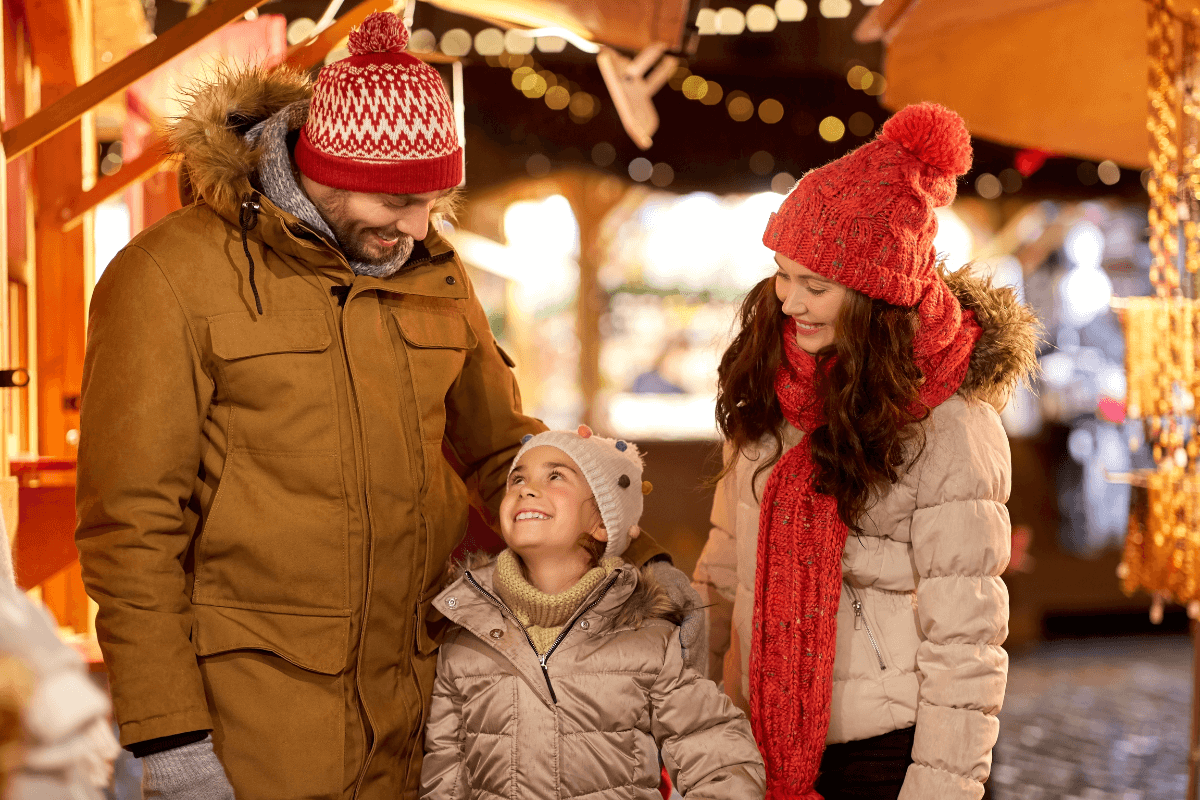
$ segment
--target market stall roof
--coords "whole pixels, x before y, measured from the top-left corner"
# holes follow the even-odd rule
[[[522,0],[518,2],[497,2],[493,0],[429,0],[432,4],[449,11],[506,26],[517,26],[534,29],[558,27],[585,40],[634,51],[639,51],[656,43],[664,43],[669,50],[683,50],[689,37],[688,27],[695,17],[698,0],[559,0]]]
[[[952,107],[964,117],[974,135],[1017,147],[1033,147],[1064,155],[1100,160],[1109,159],[1127,167],[1142,168],[1148,164],[1147,114],[1147,15],[1152,4],[1141,0],[994,0],[965,3],[960,0],[885,0],[860,22],[855,33],[857,41],[885,43],[884,70],[889,84],[881,100],[891,110],[928,99]],[[1159,0],[1178,18],[1200,22],[1200,0]]]

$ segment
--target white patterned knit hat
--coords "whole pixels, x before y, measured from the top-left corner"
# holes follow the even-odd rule
[[[436,70],[404,51],[410,35],[398,15],[385,11],[369,15],[349,37],[350,56],[324,67],[317,78],[308,116],[294,151],[297,167],[310,179],[324,185],[349,191],[397,194],[419,194],[457,187],[462,181],[462,154],[450,99]]]
[[[608,535],[605,557],[620,556],[627,548],[631,539],[631,531],[639,522],[643,509],[643,495],[650,492],[650,484],[642,480],[644,462],[636,446],[628,442],[595,436],[587,426],[580,426],[577,433],[562,431],[548,431],[535,435],[526,435],[513,462],[513,468],[529,449],[540,446],[556,447],[569,455],[579,467],[593,492]]]

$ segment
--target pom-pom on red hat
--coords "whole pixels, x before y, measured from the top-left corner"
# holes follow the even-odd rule
[[[304,175],[321,184],[350,191],[398,194],[421,194],[455,187],[462,181],[462,154],[451,103],[444,84],[436,70],[406,52],[409,34],[401,19],[391,12],[375,12],[349,35],[350,56],[324,67],[317,78],[308,115],[294,152],[297,166]]]
[[[962,119],[952,111],[933,102],[907,106],[888,120],[877,138],[837,160],[805,174],[772,217],[762,238],[765,245],[811,270],[873,298],[906,307],[916,306],[932,283],[941,281],[936,272],[936,254],[933,242],[938,228],[934,208],[948,205],[955,198],[957,180],[970,169],[972,157],[970,135]]]

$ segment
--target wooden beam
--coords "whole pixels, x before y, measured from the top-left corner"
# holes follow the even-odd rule
[[[9,504],[8,496],[14,488],[9,479],[9,421],[16,422],[15,415],[9,412],[17,397],[7,396],[0,399],[0,513],[4,512]],[[9,306],[9,285],[7,268],[0,270],[0,361],[8,362],[11,351],[10,343],[11,329],[16,321],[7,319]],[[6,262],[8,257],[7,230],[8,223],[7,200],[7,161],[3,159],[3,143],[0,141],[0,251]],[[7,95],[10,85],[17,86],[17,81],[11,81],[8,72],[10,60],[6,56],[6,47],[3,34],[0,32],[0,75],[4,76],[0,87],[0,128],[4,124],[7,106]],[[11,15],[11,8],[5,7],[0,13],[0,17]],[[5,520],[9,531],[16,520]],[[0,24],[8,29],[7,20],[0,19]],[[5,367],[22,365],[3,363]]]
[[[161,169],[170,168],[165,162],[170,155],[166,140],[161,138],[154,141],[146,151],[122,165],[117,172],[100,178],[90,190],[85,191],[62,207],[59,213],[64,231],[70,231],[81,222],[85,214],[100,204],[134,184],[149,177]]]
[[[40,85],[67,86],[78,86],[74,48],[74,33],[70,11],[60,0],[29,0],[26,4],[27,23],[29,30],[31,59],[40,75]],[[14,129],[29,118],[25,117],[19,120],[13,120]],[[6,159],[10,161],[18,156],[6,153]],[[8,140],[5,136],[4,140],[7,151]],[[10,121],[5,121],[6,128]]]
[[[138,50],[2,135],[6,159],[12,160],[66,127],[86,112],[225,25],[260,5],[267,0],[216,0],[194,16],[184,20],[164,33],[153,42]]]
[[[91,225],[85,224],[63,233],[55,215],[65,199],[79,194],[94,165],[94,141],[79,118],[32,150],[31,202],[37,211],[34,232],[34,287],[36,318],[36,354],[32,366],[38,380],[37,402],[38,410],[37,451],[40,455],[60,457],[75,455],[86,321],[87,274],[91,265]],[[42,74],[41,99],[48,106],[71,94],[81,82],[90,79],[91,59],[78,58],[81,43],[91,43],[90,12],[80,14],[75,22],[69,6],[77,0],[38,0],[30,5],[31,53]],[[45,69],[51,63],[72,65],[72,69]],[[92,0],[82,0],[81,7]]]
[[[867,15],[862,18],[853,32],[852,36],[855,41],[862,44],[883,40],[887,38],[892,28],[913,3],[913,0],[886,0],[881,4],[870,10]]]

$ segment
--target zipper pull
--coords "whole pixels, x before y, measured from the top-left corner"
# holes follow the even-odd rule
[[[852,602],[853,612],[855,616],[854,627],[855,631],[860,629],[863,616],[862,605],[861,601],[856,598]]]
[[[541,655],[540,662],[541,667],[550,695],[553,704],[557,706],[557,698],[551,681],[546,663],[547,655]]]

